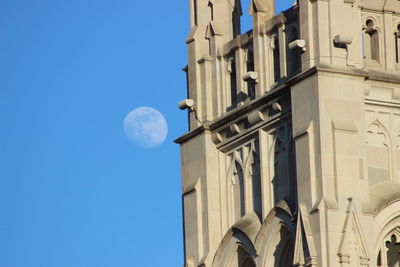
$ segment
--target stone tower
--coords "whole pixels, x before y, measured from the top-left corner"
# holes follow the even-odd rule
[[[252,0],[250,8],[241,6],[240,0],[190,0],[191,28],[187,41],[189,53],[187,71],[189,102],[181,107],[189,107],[189,132],[175,141],[181,145],[182,183],[185,259],[185,267],[286,267],[291,266],[348,267],[400,267],[400,19],[400,0],[299,0],[289,9],[276,15],[273,0]],[[252,14],[253,30],[240,34],[240,17],[243,11]]]

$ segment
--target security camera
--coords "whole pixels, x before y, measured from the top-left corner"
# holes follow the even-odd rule
[[[350,45],[352,43],[353,39],[354,38],[350,35],[346,35],[338,34],[340,35],[336,35],[334,39],[334,43],[338,45]]]
[[[192,109],[192,108],[194,104],[194,100],[192,99],[185,99],[181,101],[178,104],[179,109],[183,110],[188,109]]]
[[[306,41],[304,40],[299,39],[295,40],[290,43],[289,44],[289,49],[300,49],[304,51],[305,51]]]
[[[258,73],[256,72],[250,71],[248,72],[244,74],[243,73],[242,79],[246,82],[253,81],[257,81],[258,77]]]

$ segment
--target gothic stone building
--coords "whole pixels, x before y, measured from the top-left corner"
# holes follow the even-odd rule
[[[187,71],[189,102],[189,132],[175,141],[181,145],[183,219],[184,225],[185,267],[250,267],[327,266],[400,267],[400,16],[400,0],[299,0],[289,9],[275,16],[275,4],[273,0],[252,0],[249,12],[252,17],[253,30],[240,34],[240,18],[242,11],[240,0],[190,0],[191,29],[186,41],[189,53]]]

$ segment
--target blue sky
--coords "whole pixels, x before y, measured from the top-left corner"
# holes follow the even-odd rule
[[[0,0],[0,146],[0,266],[5,267],[173,267],[182,266],[183,262],[179,147],[172,141],[186,131],[186,113],[177,109],[176,103],[185,97],[186,88],[185,75],[181,70],[186,63],[186,48],[184,40],[189,31],[188,1],[88,0]],[[145,149],[132,145],[123,133],[123,120],[131,110],[141,106],[151,106],[163,113],[168,123],[169,132],[165,144],[153,149]],[[278,3],[278,10],[288,5],[285,0]]]

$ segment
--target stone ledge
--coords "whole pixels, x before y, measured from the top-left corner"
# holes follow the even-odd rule
[[[250,114],[251,112],[260,108],[264,105],[277,99],[290,95],[290,87],[310,77],[319,73],[333,73],[359,77],[365,80],[379,81],[393,83],[400,83],[400,73],[393,73],[379,70],[363,69],[348,67],[340,67],[323,64],[319,64],[290,78],[263,95],[225,114],[213,122],[207,122],[195,129],[187,133],[175,140],[175,143],[182,144],[199,135],[205,132],[211,133],[219,130],[223,127],[241,119],[244,119],[246,115]]]

